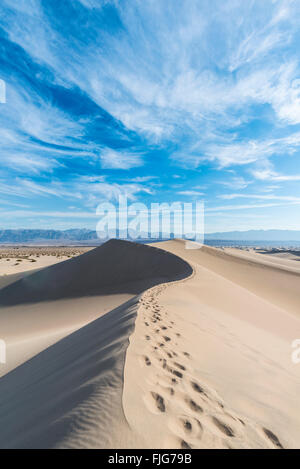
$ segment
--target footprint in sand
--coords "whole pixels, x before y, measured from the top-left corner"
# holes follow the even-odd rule
[[[244,432],[244,425],[237,419],[225,411],[224,413],[218,413],[220,414],[209,415],[205,416],[202,422],[212,433],[218,437],[225,438],[223,437],[232,438],[239,438]]]
[[[231,438],[235,436],[235,433],[231,427],[217,418],[218,417],[212,417],[212,420],[215,425],[222,433]]]
[[[144,359],[146,366],[151,366],[151,360],[148,358],[150,357],[144,356]]]
[[[172,386],[177,383],[176,379],[174,378],[172,378],[167,375],[160,375],[162,376],[158,376],[157,383],[163,387],[167,387],[167,388]]]
[[[203,408],[192,399],[188,397],[186,398],[185,399],[185,403],[189,409],[193,411],[194,412],[199,413],[203,413]]]
[[[180,370],[185,371],[186,369],[186,367],[177,362],[174,362],[174,365],[180,369]]]
[[[190,381],[192,382],[190,383],[193,390],[198,393],[201,394],[205,395],[207,398],[207,394],[204,389],[201,385],[194,381]]]
[[[156,380],[155,383],[157,387],[156,388],[158,391],[160,388],[163,394],[167,394],[168,396],[172,397],[175,395],[175,391],[173,387],[169,385],[165,382],[159,381],[161,380]],[[171,384],[173,384],[172,382]]]
[[[183,439],[172,435],[171,437],[171,435],[165,440],[164,447],[168,449],[170,448],[179,449],[192,449],[192,446],[187,441]]]
[[[184,440],[182,440],[181,443],[181,449],[191,449],[192,447]]]
[[[265,428],[262,428],[263,431],[266,436],[276,448],[280,449],[284,449],[283,445],[281,443],[278,438],[272,431]]]
[[[167,360],[164,358],[160,358],[159,360],[161,363],[163,369],[166,369],[167,365]]]
[[[239,442],[240,437],[244,434],[247,424],[241,419],[224,410],[224,406],[214,390],[194,380],[187,382],[190,387],[190,395],[183,393],[181,387],[184,382],[184,372],[189,371],[188,361],[183,358],[190,359],[191,355],[186,351],[180,351],[178,361],[174,361],[178,355],[174,350],[168,350],[174,343],[174,338],[180,338],[181,334],[177,332],[174,321],[164,321],[165,313],[159,306],[152,296],[142,305],[149,311],[145,315],[144,325],[148,326],[161,322],[150,329],[158,335],[161,331],[163,336],[156,339],[163,341],[151,344],[154,352],[151,359],[146,355],[140,357],[141,365],[148,367],[153,365],[152,369],[157,370],[157,365],[160,365],[161,373],[155,376],[151,385],[156,384],[156,392],[151,391],[143,398],[150,412],[157,414],[167,413],[169,421],[168,425],[173,435],[169,435],[173,443],[166,446],[182,449],[190,449],[195,446],[201,445],[200,441],[203,437],[204,427],[206,438],[211,436],[213,442],[220,440],[218,444],[223,444],[227,447],[235,447]],[[266,445],[279,449],[284,448],[278,437],[270,430],[261,426],[258,430]],[[171,408],[167,410],[167,403],[172,401],[175,397],[182,405],[182,415],[170,415]],[[171,337],[163,333],[172,327]],[[147,341],[153,340],[151,336],[145,335]],[[180,363],[181,359],[187,366]],[[218,414],[214,411],[218,408]]]
[[[179,415],[181,416],[171,418],[168,425],[171,431],[180,437],[184,439],[194,438],[201,439],[203,432],[203,427],[200,421],[190,416],[186,415]]]
[[[177,370],[167,365],[165,367],[166,370],[174,375],[178,378],[182,379],[183,378],[183,374]]]
[[[175,391],[173,387],[171,386],[166,385],[166,383],[159,383],[157,380],[156,382],[156,388],[159,392],[159,389],[161,389],[162,393],[166,395],[167,394],[170,398],[174,396],[175,395]]]
[[[155,392],[151,391],[148,395],[146,395],[144,399],[146,404],[151,412],[154,413],[163,413],[166,411],[166,407],[164,398],[159,394]]]

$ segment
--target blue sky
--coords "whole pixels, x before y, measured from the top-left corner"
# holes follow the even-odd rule
[[[0,7],[0,78],[6,82],[6,104],[0,104],[0,198],[1,228],[94,228],[96,224],[95,210],[98,204],[106,200],[114,202],[120,194],[126,194],[130,201],[143,203],[204,200],[206,208],[206,228],[207,232],[255,229],[300,229],[300,63],[300,28],[299,24],[300,4],[299,0],[226,0],[103,0],[2,0]]]

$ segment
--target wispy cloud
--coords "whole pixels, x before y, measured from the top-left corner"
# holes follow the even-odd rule
[[[173,190],[180,195],[199,196],[207,182],[206,196],[211,202],[228,191],[245,191],[250,185],[256,193],[266,190],[267,183],[287,184],[299,181],[300,127],[299,2],[293,0],[212,1],[201,0],[165,1],[73,0],[44,2],[40,0],[3,0],[0,7],[1,75],[7,86],[7,103],[1,107],[0,123],[1,178],[0,191],[12,202],[19,203],[12,198],[30,198],[32,205],[38,209],[43,200],[47,207],[65,206],[66,201],[92,207],[100,197],[112,199],[125,192],[132,199],[156,196],[162,200],[170,189],[170,177],[174,173],[185,183]]]
[[[263,181],[282,182],[296,181],[300,181],[300,174],[287,175],[279,174],[274,171],[270,169],[264,169],[258,170],[260,169],[256,170],[253,170],[253,175],[259,180]]]
[[[206,212],[221,212],[232,211],[236,211],[241,210],[239,211],[254,209],[262,209],[290,205],[286,202],[277,203],[279,202],[276,203],[260,204],[242,204],[218,206],[214,207],[210,207],[206,208]],[[296,201],[292,203],[297,206],[300,205],[300,201]]]
[[[194,196],[199,197],[204,195],[204,193],[196,190],[184,190],[186,191],[181,191],[177,192],[177,194],[185,196],[192,196],[192,197]]]
[[[231,178],[229,177],[227,181],[220,181],[219,183],[227,188],[238,190],[240,189],[244,189],[250,185],[251,183],[251,181],[245,179],[244,177],[240,176],[235,176]]]
[[[142,156],[141,154],[130,153],[126,152],[120,152],[114,151],[110,149],[105,149],[100,155],[102,167],[106,169],[123,169],[128,170],[135,167],[141,166],[143,165]]]
[[[231,200],[241,198],[251,199],[268,200],[275,200],[300,203],[300,197],[292,196],[280,195],[276,195],[268,194],[270,195],[260,194],[226,194],[219,196],[219,197],[226,200]]]
[[[96,207],[96,205],[104,200],[118,201],[119,195],[125,195],[130,200],[136,200],[137,195],[143,193],[148,194],[152,194],[154,190],[142,184],[134,183],[121,184],[106,182],[101,178],[80,177],[67,181],[63,184],[59,181],[52,181],[49,183],[40,184],[28,179],[22,179],[16,178],[13,185],[0,181],[0,194],[13,195],[18,197],[30,199],[36,195],[43,197],[52,197],[69,200],[80,201],[82,205]]]

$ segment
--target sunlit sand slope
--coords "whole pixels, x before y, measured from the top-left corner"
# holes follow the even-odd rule
[[[190,268],[183,260],[158,249],[123,241],[111,241],[78,257],[35,272],[2,277],[0,281],[0,334],[7,344],[7,363],[0,366],[0,376],[6,373],[55,342],[120,305],[152,285],[168,279],[170,275],[185,275],[185,270]]]
[[[6,284],[0,292],[1,320],[7,334],[17,339],[14,350],[21,364],[0,379],[0,447],[27,448],[264,448],[276,449],[300,447],[300,366],[292,361],[292,342],[300,336],[300,277],[293,264],[271,263],[258,254],[246,255],[209,248],[186,250],[184,242],[178,240],[157,244],[153,247],[115,241],[77,258]],[[31,360],[20,359],[22,351],[33,345]]]
[[[299,301],[300,276],[285,269],[263,265],[260,259],[245,259],[208,247],[197,250],[186,250],[183,241],[160,243],[160,247],[172,252],[191,262],[194,268],[194,275],[179,283],[157,286],[143,295],[137,317],[135,331],[130,340],[125,367],[125,382],[123,400],[125,414],[132,428],[143,435],[145,441],[150,447],[207,448],[300,448],[300,366],[292,362],[292,341],[300,337]],[[133,397],[132,388],[137,390]]]
[[[35,356],[3,376],[0,381],[1,404],[0,409],[0,448],[86,448],[133,447],[141,444],[139,436],[129,426],[123,412],[122,401],[125,356],[130,336],[133,332],[139,299],[135,294],[158,283],[188,276],[192,270],[186,262],[173,255],[151,247],[117,241],[111,241],[101,248],[70,261],[33,274],[5,287],[0,294],[2,303],[1,319],[7,331],[14,331],[13,319],[18,319],[24,325],[18,329],[17,348],[8,349],[8,363],[11,359],[10,353],[17,350],[20,355],[33,342],[37,344],[37,349],[30,352]],[[92,322],[78,329],[79,315],[78,304],[85,307],[81,309],[82,321],[92,318],[91,313],[85,314],[91,301],[92,309],[98,304],[98,318]],[[105,311],[105,305],[112,305],[112,296],[118,303],[125,293],[133,298],[110,311]],[[55,343],[49,347],[49,338],[57,329],[68,337],[56,337]],[[16,306],[22,299],[26,302],[26,309]],[[72,333],[65,326],[72,327],[72,323],[78,330]],[[31,332],[32,340],[25,340]]]

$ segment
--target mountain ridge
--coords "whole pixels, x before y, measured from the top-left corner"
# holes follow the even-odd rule
[[[103,243],[103,240],[99,239],[95,230],[75,228],[66,230],[44,229],[4,229],[0,230],[0,244],[51,244],[55,245],[64,244],[62,245],[83,244],[98,245]],[[292,241],[300,242],[300,230],[255,230],[239,231],[209,233],[205,234],[205,240],[228,241]],[[146,233],[142,233],[142,237],[136,240],[137,242],[146,241],[149,239]],[[149,240],[154,241],[167,238],[164,235],[163,237]]]

